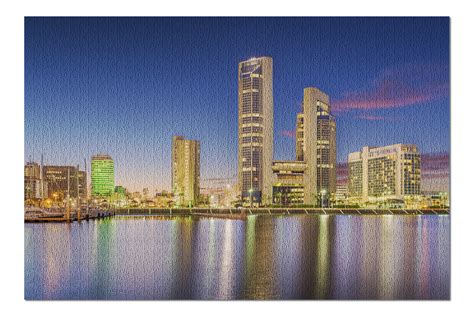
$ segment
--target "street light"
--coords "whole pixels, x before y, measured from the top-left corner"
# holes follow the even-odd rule
[[[254,207],[253,206],[253,199],[252,195],[253,191],[253,188],[250,188],[248,191],[248,192],[250,196],[250,208]]]
[[[323,209],[324,205],[324,198],[327,192],[326,189],[322,189],[321,192],[321,206]]]

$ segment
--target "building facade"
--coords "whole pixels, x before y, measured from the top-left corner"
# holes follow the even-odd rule
[[[292,205],[300,205],[304,204],[304,174],[306,169],[306,165],[304,161],[274,161],[272,168],[275,178],[273,184],[273,204],[285,206]]]
[[[200,176],[200,142],[195,140],[187,140],[180,136],[174,136],[172,142],[172,191],[174,200],[176,206],[189,206],[189,207],[197,205],[199,200]]]
[[[91,195],[95,198],[110,198],[114,192],[115,186],[115,181],[114,162],[110,156],[102,154],[92,156],[91,161]]]
[[[304,116],[303,112],[297,114],[296,131],[296,136],[295,134],[296,140],[296,160],[299,161],[304,161]]]
[[[348,192],[348,186],[345,184],[339,184],[335,186],[337,187],[336,188],[335,201],[336,205],[343,205],[347,204]]]
[[[37,199],[41,198],[41,187],[40,168],[40,164],[33,162],[28,162],[24,167],[24,200],[31,199]]]
[[[61,202],[67,199],[69,191],[69,197],[73,199],[86,199],[87,195],[87,180],[86,173],[73,166],[55,166],[49,165],[43,167],[44,191],[43,196],[50,199],[54,202]]]
[[[119,207],[124,207],[127,203],[127,192],[125,187],[121,186],[115,186],[114,191],[112,195],[111,202],[114,206]]]
[[[328,200],[335,195],[336,189],[336,122],[334,117],[331,113],[329,96],[317,88],[309,87],[304,89],[302,113],[298,113],[297,126],[297,135],[299,130],[303,132],[302,143],[300,138],[296,138],[298,154],[298,147],[300,147],[301,156],[306,163],[306,168],[304,180],[304,204],[319,204],[319,200]]]
[[[273,147],[273,62],[271,57],[259,57],[240,62],[238,66],[238,184],[242,200],[262,205],[272,204],[272,171]]]
[[[363,147],[362,151],[358,152],[350,153],[348,157],[349,169],[349,181],[348,185],[349,197],[363,203],[370,202],[382,202],[394,199],[405,199],[409,197],[417,196],[421,196],[421,162],[420,153],[415,145],[403,144],[397,144],[383,147]]]
[[[296,161],[274,161],[272,167],[273,175],[273,204],[286,205],[302,205],[324,207],[330,206],[330,201],[335,200],[336,188],[336,121],[330,110],[329,97],[319,89],[312,87],[304,88],[304,94],[301,112],[297,114],[296,125]]]

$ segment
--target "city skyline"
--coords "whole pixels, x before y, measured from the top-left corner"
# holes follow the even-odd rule
[[[337,145],[338,162],[344,164],[348,153],[365,146],[382,146],[395,143],[415,143],[423,154],[449,153],[449,65],[449,19],[431,19],[356,19],[345,18],[269,19],[248,18],[214,19],[114,19],[92,18],[36,19],[25,19],[25,161],[36,160],[43,152],[47,164],[75,165],[99,152],[108,152],[116,163],[116,183],[135,191],[144,188],[169,189],[171,182],[169,170],[171,135],[180,135],[201,141],[202,178],[231,177],[237,175],[237,73],[236,64],[253,56],[272,56],[274,65],[274,160],[293,160],[295,149],[294,119],[299,111],[304,86],[318,86],[331,96],[331,105],[338,121]],[[239,21],[245,22],[243,28],[261,27],[263,34],[251,36],[247,41],[237,41]],[[196,28],[209,30],[216,40],[209,48],[194,37]],[[198,88],[191,83],[204,73],[207,79]],[[389,43],[381,39],[378,27],[391,34]],[[173,34],[163,34],[162,28],[172,28]],[[220,52],[225,45],[229,46],[225,56]],[[226,45],[233,41],[242,45]],[[278,35],[272,31],[283,29]],[[266,35],[266,42],[258,43]]]

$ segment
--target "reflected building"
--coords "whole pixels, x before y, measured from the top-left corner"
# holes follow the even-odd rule
[[[278,268],[275,259],[276,255],[275,250],[275,228],[268,223],[273,221],[273,217],[257,216],[248,216],[246,224],[246,248],[245,261],[246,265],[245,270],[245,297],[251,299],[277,299],[279,295],[278,283]]]

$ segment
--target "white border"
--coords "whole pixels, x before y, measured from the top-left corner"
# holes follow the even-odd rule
[[[0,192],[2,196],[2,222],[0,230],[2,243],[1,271],[3,275],[0,295],[4,312],[26,315],[82,315],[86,313],[123,315],[147,312],[176,315],[182,313],[193,315],[200,311],[209,314],[231,315],[276,314],[294,315],[299,313],[364,315],[381,314],[398,316],[402,313],[430,315],[466,314],[463,310],[470,310],[473,280],[473,242],[472,238],[474,211],[470,197],[472,193],[472,138],[474,125],[471,121],[474,104],[471,97],[474,54],[472,40],[473,19],[468,5],[460,5],[452,1],[371,1],[365,0],[337,2],[291,1],[285,6],[271,2],[242,0],[230,2],[201,0],[197,1],[90,1],[36,1],[11,1],[3,3],[1,25],[1,49],[2,99],[0,121],[2,140],[2,177]],[[378,15],[383,16],[426,15],[451,17],[452,118],[451,123],[452,135],[452,191],[452,302],[274,302],[270,303],[254,302],[61,302],[24,302],[23,297],[23,206],[22,202],[23,190],[23,112],[23,16],[77,15],[85,16],[112,15],[154,15],[158,16],[175,15],[215,15],[230,16],[254,15],[365,16]]]

